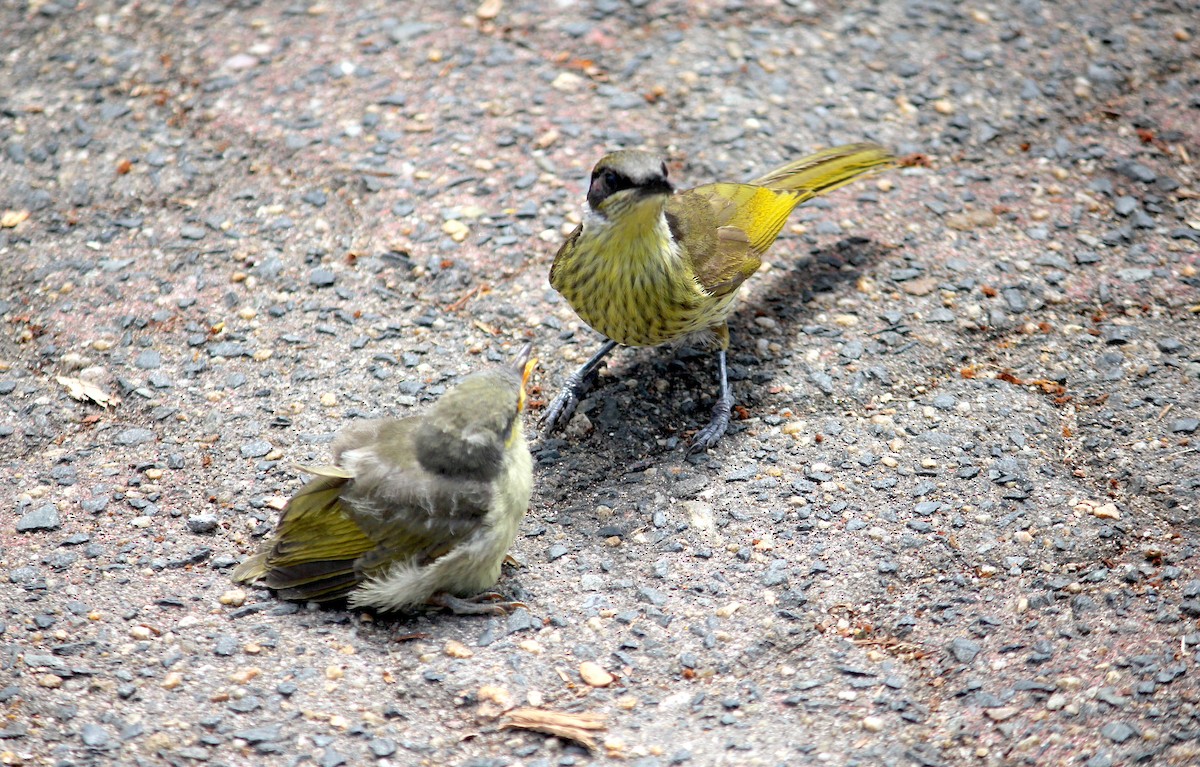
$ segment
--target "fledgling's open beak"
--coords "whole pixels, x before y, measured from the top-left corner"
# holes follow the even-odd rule
[[[519,411],[524,409],[526,398],[526,387],[529,379],[538,362],[537,358],[531,356],[532,342],[528,342],[519,350],[513,361],[513,367],[521,377],[521,386],[519,394],[518,407]]]

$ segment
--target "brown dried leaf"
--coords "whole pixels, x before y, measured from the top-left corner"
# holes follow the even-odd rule
[[[570,713],[525,707],[508,712],[506,721],[501,724],[502,728],[517,728],[540,732],[576,742],[591,750],[596,750],[596,743],[592,733],[604,731],[606,727],[603,715],[595,713]]]
[[[111,395],[101,389],[93,383],[72,377],[62,376],[57,376],[56,381],[67,389],[67,393],[73,398],[82,401],[90,400],[107,409],[110,404],[117,404],[117,400]]]

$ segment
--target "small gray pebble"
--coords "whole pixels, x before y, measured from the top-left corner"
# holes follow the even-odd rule
[[[187,519],[187,525],[189,530],[195,534],[205,534],[213,532],[218,527],[218,521],[215,515],[207,514],[199,514],[191,516]]]
[[[1117,168],[1122,174],[1133,180],[1147,184],[1154,183],[1157,179],[1157,174],[1147,166],[1141,163],[1135,162],[1124,162]]]
[[[332,747],[326,747],[318,761],[319,767],[339,767],[347,763],[346,757]]]
[[[37,568],[29,566],[15,568],[9,572],[9,580],[11,583],[22,584],[31,583],[39,577],[39,572]]]
[[[1152,269],[1138,268],[1130,268],[1116,271],[1116,275],[1121,281],[1134,283],[1144,281],[1153,277],[1154,273]]]
[[[328,268],[320,267],[312,271],[309,278],[309,283],[314,286],[319,287],[328,287],[333,285],[336,281],[336,276],[334,272]]]
[[[1134,736],[1136,732],[1133,727],[1123,721],[1113,721],[1103,726],[1100,731],[1103,736],[1117,743],[1122,743]]]
[[[77,480],[77,471],[74,466],[64,465],[59,465],[51,468],[50,475],[54,482],[61,486],[71,486],[75,484]]]
[[[1128,343],[1137,337],[1138,331],[1137,327],[1122,325],[1107,325],[1102,328],[1102,336],[1106,343],[1110,345],[1120,345]]]
[[[51,531],[59,529],[61,522],[58,510],[53,504],[48,503],[24,513],[16,525],[16,532]]]
[[[220,656],[230,656],[236,653],[238,649],[238,642],[235,637],[228,635],[221,635],[216,640],[213,651],[214,654]]]
[[[94,498],[86,499],[80,502],[80,506],[84,511],[95,514],[104,510],[107,506],[110,500],[108,496],[100,496]]]
[[[637,593],[637,597],[639,601],[646,602],[660,608],[665,605],[667,601],[666,595],[660,591],[655,589],[643,586],[638,588]]]
[[[506,633],[509,634],[541,628],[541,622],[535,619],[533,615],[525,608],[518,608],[508,616],[506,624]]]
[[[982,650],[981,646],[975,641],[964,638],[957,638],[952,641],[948,648],[957,661],[964,663],[971,663]]]
[[[109,744],[110,738],[110,734],[101,726],[93,723],[89,723],[84,725],[81,731],[81,739],[84,745],[90,748],[104,748]]]
[[[434,30],[439,28],[439,25],[425,22],[414,22],[416,21],[399,24],[389,29],[388,35],[393,42],[398,43],[406,42]]]
[[[387,738],[375,738],[370,741],[368,745],[373,755],[378,758],[382,758],[390,756],[394,754],[397,748],[395,742]]]
[[[1017,288],[1011,287],[1002,289],[1001,293],[1007,304],[1008,309],[1011,313],[1018,314],[1024,312],[1027,308],[1027,303],[1023,291]]]
[[[1176,338],[1175,337],[1160,339],[1157,343],[1157,347],[1161,352],[1171,354],[1178,353],[1183,347],[1182,342]]]
[[[236,700],[229,703],[228,708],[237,713],[249,713],[261,708],[262,704],[261,700],[255,696],[247,696]]]
[[[272,724],[235,731],[232,733],[232,737],[247,741],[252,744],[263,743],[271,743],[278,742],[283,736],[281,724]]]
[[[135,368],[148,370],[160,367],[162,363],[162,358],[159,352],[151,349],[147,349],[138,353],[134,361]]]
[[[1171,431],[1174,433],[1195,433],[1200,426],[1200,419],[1194,418],[1181,418],[1173,421],[1171,425]]]
[[[242,344],[231,341],[226,341],[208,346],[208,352],[211,357],[233,358],[243,356],[250,356],[249,350]]]
[[[140,445],[155,439],[155,434],[152,430],[141,428],[128,428],[119,432],[114,436],[113,441],[115,445],[128,447]]]
[[[242,457],[249,458],[256,458],[263,457],[271,451],[272,447],[268,441],[264,440],[257,440],[243,444],[239,449]]]

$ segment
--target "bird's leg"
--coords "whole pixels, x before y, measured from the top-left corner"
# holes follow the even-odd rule
[[[449,609],[457,615],[473,615],[486,614],[503,616],[520,607],[527,607],[524,603],[505,600],[504,596],[495,592],[487,592],[466,598],[460,598],[446,592],[437,592],[428,598],[428,604]]]
[[[541,420],[544,435],[548,435],[560,426],[564,426],[570,419],[588,387],[590,378],[606,355],[617,345],[615,341],[607,340],[594,355],[569,377],[561,392],[551,403]]]
[[[714,446],[725,433],[730,422],[733,399],[728,380],[727,371],[726,350],[721,348],[718,352],[719,378],[719,396],[712,410],[712,415],[708,424],[697,432],[687,450],[688,455],[707,450]]]

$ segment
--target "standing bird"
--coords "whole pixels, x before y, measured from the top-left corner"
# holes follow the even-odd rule
[[[503,561],[530,502],[533,463],[519,420],[525,404],[525,384],[536,362],[527,344],[518,355],[514,365],[468,375],[424,414],[358,423],[342,431],[332,444],[334,465],[304,468],[315,476],[284,507],[273,538],[234,571],[233,581],[268,587],[284,599],[324,601],[347,597],[350,607],[388,611],[424,603],[445,607],[459,614],[502,613],[519,604],[497,602],[501,595],[482,592],[498,582]]]
[[[718,349],[720,392],[709,423],[696,434],[687,452],[706,450],[716,444],[728,427],[733,400],[727,378],[726,359],[729,337],[726,320],[740,285],[761,266],[761,255],[772,245],[792,211],[803,202],[844,185],[864,174],[893,164],[895,157],[876,144],[860,143],[831,148],[786,164],[748,183],[717,182],[676,193],[667,178],[666,163],[657,155],[635,150],[620,150],[601,158],[592,171],[584,219],[558,251],[550,272],[550,282],[587,324],[608,338],[598,351],[566,383],[541,420],[547,434],[570,419],[592,373],[615,345],[648,346],[687,340]]]

